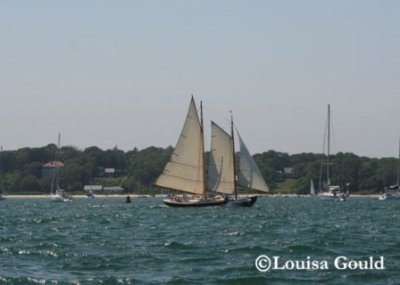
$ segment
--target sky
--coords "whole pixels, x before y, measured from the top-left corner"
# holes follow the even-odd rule
[[[44,146],[57,141],[57,133],[61,133],[62,145],[70,145],[82,149],[95,145],[103,149],[118,147],[123,150],[153,146],[166,147],[177,143],[192,93],[198,105],[203,102],[206,137],[210,135],[210,119],[229,130],[229,110],[233,111],[235,124],[252,154],[272,150],[290,153],[321,152],[326,119],[327,105],[331,104],[334,135],[334,150],[372,157],[394,157],[398,155],[398,142],[400,134],[400,1],[347,0],[327,1],[196,0],[90,1],[22,1],[0,0],[0,143],[5,150]]]

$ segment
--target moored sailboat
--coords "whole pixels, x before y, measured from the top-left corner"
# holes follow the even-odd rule
[[[228,203],[228,198],[220,195],[210,196],[207,190],[207,178],[205,166],[204,136],[203,125],[202,104],[200,110],[200,119],[199,117],[193,97],[192,97],[182,131],[175,148],[161,175],[157,179],[154,185],[159,187],[176,191],[180,191],[192,195],[174,195],[164,200],[165,205],[176,207],[198,207],[222,205]]]
[[[332,185],[330,178],[330,164],[331,166],[330,157],[330,117],[331,113],[330,104],[328,104],[327,122],[326,129],[326,135],[324,139],[324,149],[326,142],[327,148],[326,162],[324,161],[325,153],[323,153],[321,164],[321,168],[317,196],[323,199],[333,199],[337,201],[343,201],[349,196],[349,192],[344,192],[339,185]],[[322,181],[322,173],[324,164],[326,167],[326,181]]]
[[[65,190],[60,188],[60,168],[64,166],[64,165],[60,160],[60,134],[58,134],[58,142],[55,160],[45,164],[52,168],[52,179],[51,186],[50,201],[53,202],[69,202],[72,200],[72,196],[65,191]]]
[[[382,200],[400,200],[400,138],[399,141],[399,154],[397,164],[397,177],[396,184],[389,186],[389,187],[384,189],[384,193],[377,199]]]
[[[212,122],[211,131],[212,131],[211,148],[209,163],[209,175],[208,186],[210,190],[221,193],[233,196],[229,200],[229,204],[233,206],[251,207],[257,200],[257,195],[242,197],[238,196],[238,186],[264,192],[270,191],[255,162],[239,134],[237,130],[240,145],[239,160],[239,168],[237,169],[234,138],[233,123],[233,119],[231,114],[231,133],[230,135],[221,128],[216,123]]]

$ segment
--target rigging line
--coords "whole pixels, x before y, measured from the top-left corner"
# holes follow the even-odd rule
[[[225,112],[217,112],[214,110],[209,106],[207,106],[207,110],[203,110],[207,118],[208,116],[209,120],[211,120],[215,122],[225,130],[230,128],[230,122],[229,111],[228,113],[227,111],[225,116]]]
[[[3,146],[1,146],[0,151],[0,194],[2,194],[4,190],[4,186],[5,187],[3,175],[2,162]]]
[[[163,174],[168,177],[174,177],[172,178],[178,179],[182,181],[186,181],[198,183],[202,182],[202,180],[200,179],[192,179],[181,176],[174,175],[168,174]],[[162,187],[161,185],[160,187]]]
[[[326,138],[327,140],[328,123],[329,125],[328,118],[325,123],[325,129],[323,137],[323,141],[322,154],[321,158],[320,173],[319,177],[318,190],[321,191],[322,189],[322,175],[324,163],[325,149],[327,143]]]
[[[337,150],[335,141],[336,141],[335,135],[335,131],[333,130],[335,130],[332,118],[332,115],[331,118],[331,128],[333,147],[332,146],[333,150],[332,154],[333,153],[336,154]]]
[[[332,146],[333,152],[332,152],[335,156],[336,157],[338,147],[337,149],[336,141],[335,130],[335,128],[334,123],[331,115],[331,124],[332,142]],[[340,163],[342,164],[338,165],[339,169],[338,173],[334,176],[337,183],[343,184],[343,181],[339,181],[343,179],[343,160],[340,161]],[[339,179],[338,177],[339,174]],[[336,162],[336,159],[335,160]]]

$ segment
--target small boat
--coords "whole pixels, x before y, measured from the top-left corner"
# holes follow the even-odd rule
[[[385,193],[381,195],[378,197],[378,200],[384,201],[382,200],[387,200],[387,196]]]
[[[399,154],[397,168],[397,181],[395,185],[392,185],[387,188],[384,189],[384,193],[380,196],[377,198],[380,200],[400,200],[400,139],[399,141]]]
[[[184,199],[185,196],[177,195],[172,196],[162,201],[167,205],[173,207],[200,207],[224,205],[228,202],[228,198],[222,198],[218,195],[213,196],[208,193],[207,186],[207,176],[205,166],[205,154],[204,141],[203,120],[202,103],[200,106],[200,119],[197,111],[193,96],[192,96],[187,114],[182,131],[169,161],[160,175],[157,179],[154,185],[163,188],[195,195],[189,199]]]
[[[58,144],[57,148],[55,161],[48,162],[46,165],[53,168],[52,173],[52,181],[51,186],[50,201],[53,202],[68,202],[72,201],[72,195],[71,195],[63,189],[60,188],[60,168],[64,166],[64,165],[60,160],[60,134],[58,134]]]
[[[50,196],[51,202],[71,202],[72,200],[72,196],[68,193],[66,192],[62,189],[57,189],[54,194],[51,194]]]
[[[400,188],[394,184],[387,189],[385,189],[383,194],[378,197],[378,200],[400,200]],[[393,188],[395,187],[397,188]]]
[[[334,186],[330,185],[332,186],[328,186],[327,190],[323,192],[318,193],[317,196],[322,199],[334,200],[339,201],[345,201],[347,198],[348,196],[349,195],[341,191],[340,187],[335,185]]]
[[[331,111],[329,103],[328,105],[328,109],[326,129],[326,135],[324,138],[324,150],[325,148],[325,142],[327,147],[326,162],[325,159],[325,152],[323,154],[321,162],[321,166],[319,184],[318,191],[316,194],[316,196],[322,199],[325,199],[339,201],[345,201],[349,196],[349,191],[344,192],[339,185],[332,185],[330,178],[330,164],[331,166],[330,157],[330,119]],[[322,174],[324,164],[326,167],[326,181],[322,182]]]
[[[86,197],[89,198],[95,198],[95,196],[93,192],[94,191],[89,190],[91,191],[87,191],[86,193]]]

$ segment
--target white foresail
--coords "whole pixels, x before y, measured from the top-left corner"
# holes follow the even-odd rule
[[[240,165],[238,175],[238,184],[241,186],[265,192],[269,192],[269,189],[256,164],[240,136],[241,135],[237,132],[239,140],[240,146],[240,160],[239,158]]]
[[[168,188],[191,193],[200,194],[204,193],[204,152],[202,142],[201,125],[193,98],[192,98],[183,128],[177,143],[170,160],[165,167],[162,173],[157,179],[155,184],[156,186]]]
[[[310,195],[316,195],[313,181],[311,178],[310,183]]]
[[[216,192],[229,194],[233,194],[235,185],[234,184],[235,177],[234,166],[234,160],[233,156],[234,154],[232,137],[216,124],[213,122],[211,122],[211,150],[209,159],[208,178],[208,189]]]

